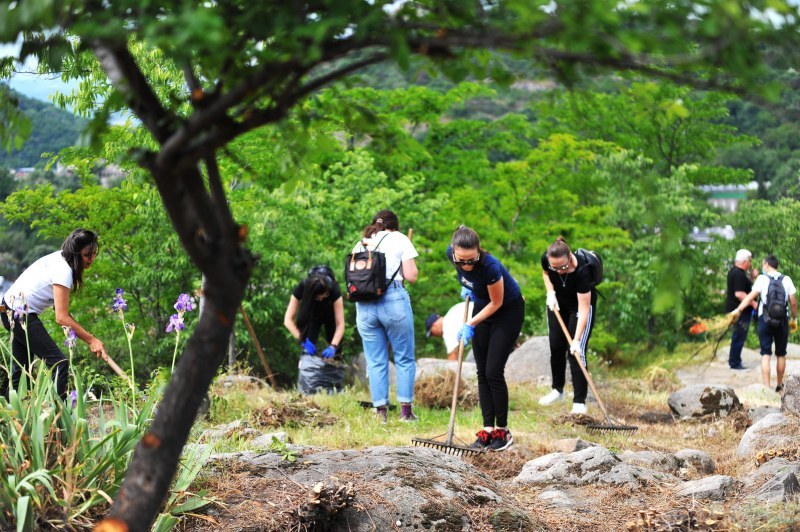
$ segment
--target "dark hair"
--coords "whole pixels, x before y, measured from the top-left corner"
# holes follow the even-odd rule
[[[311,322],[311,317],[314,306],[317,302],[316,297],[332,291],[335,285],[335,281],[326,275],[317,273],[312,273],[304,281],[303,295],[298,312],[297,325],[301,332],[303,337],[306,337],[308,327]]]
[[[389,210],[385,209],[378,212],[373,218],[371,224],[365,227],[363,234],[364,238],[369,238],[381,230],[390,230],[397,231],[399,228],[399,221],[397,215]]]
[[[458,247],[465,249],[477,249],[480,255],[479,259],[481,262],[487,252],[480,246],[480,238],[476,231],[464,225],[460,225],[454,232],[451,238],[451,245],[453,248]]]
[[[779,265],[779,262],[775,255],[770,254],[765,257],[764,260],[768,265],[774,269],[777,269]]]
[[[558,258],[567,256],[568,258],[571,253],[570,248],[565,240],[561,235],[547,248],[547,257]]]
[[[86,246],[90,247],[90,254],[96,253],[99,248],[98,238],[97,234],[89,230],[80,228],[72,231],[62,244],[61,249],[62,256],[69,265],[72,271],[73,279],[72,292],[76,292],[82,288],[84,267],[81,253]]]

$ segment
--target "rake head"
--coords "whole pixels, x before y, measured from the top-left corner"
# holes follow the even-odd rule
[[[606,433],[619,432],[628,433],[632,434],[638,430],[638,426],[619,425],[607,424],[592,424],[587,426],[587,431],[594,433]]]
[[[412,438],[412,444],[416,446],[432,448],[451,455],[460,457],[463,456],[483,453],[483,450],[460,445],[448,444],[444,442],[430,439]]]

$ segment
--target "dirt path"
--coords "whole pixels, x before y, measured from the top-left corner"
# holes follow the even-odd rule
[[[771,389],[763,387],[760,367],[761,357],[757,350],[744,348],[742,354],[743,364],[749,369],[733,371],[728,367],[728,357],[729,345],[723,345],[719,349],[715,358],[710,360],[710,349],[702,351],[696,356],[697,364],[679,370],[675,373],[682,383],[686,385],[699,384],[719,384],[731,386],[742,401],[749,407],[764,405],[773,406],[780,406],[780,396],[773,390],[776,384],[775,363],[775,356],[771,357]],[[788,347],[786,374],[793,373],[800,373],[800,345],[790,343]]]

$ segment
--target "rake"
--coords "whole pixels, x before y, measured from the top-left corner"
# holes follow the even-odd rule
[[[598,394],[592,379],[579,354],[574,354],[579,366],[591,389],[593,394],[599,405],[605,419],[605,423],[599,424],[591,424],[587,426],[587,430],[597,433],[614,432],[626,432],[633,433],[638,430],[638,426],[622,425],[616,425],[611,421],[606,408],[603,402]],[[558,310],[553,310],[554,313],[570,345],[572,345],[573,340]]]
[[[461,444],[454,444],[454,430],[462,366],[464,347],[463,337],[459,342],[458,355],[458,361],[453,392],[449,424],[447,433],[435,437],[430,439],[418,438],[412,438],[412,445],[417,446],[432,448],[454,456],[461,456],[481,453],[483,450],[470,447],[464,442],[455,438]],[[469,295],[466,299],[464,315],[462,323],[466,322],[468,318],[469,306]],[[439,439],[445,437],[444,442]]]

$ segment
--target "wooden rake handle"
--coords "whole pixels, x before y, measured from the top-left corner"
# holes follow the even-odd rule
[[[591,377],[579,354],[574,354],[579,366],[589,385],[595,398],[597,401],[602,411],[607,422],[611,425],[611,422],[606,408],[596,390],[595,386]],[[555,315],[560,325],[562,330],[570,345],[570,353],[573,340],[560,314],[559,310],[552,311]]]
[[[452,443],[455,422],[459,388],[460,388],[460,383],[462,366],[464,347],[464,342],[463,337],[459,340],[458,355],[458,361],[452,400],[450,417],[446,439],[446,445],[451,447]],[[469,296],[466,296],[465,301],[465,308],[462,322],[462,326],[468,321],[470,300]]]
[[[117,375],[123,378],[128,382],[130,382],[129,376],[118,366],[110,356],[106,355],[105,361],[112,369]]]

